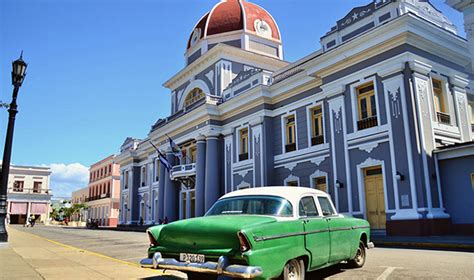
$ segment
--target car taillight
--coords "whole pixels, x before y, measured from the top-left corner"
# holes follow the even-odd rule
[[[238,233],[237,233],[240,245],[240,248],[241,252],[245,252],[250,250],[251,248],[250,244],[247,238],[243,233],[239,231]]]
[[[158,243],[150,231],[147,231],[147,234],[150,242],[150,246],[153,247],[158,246]]]

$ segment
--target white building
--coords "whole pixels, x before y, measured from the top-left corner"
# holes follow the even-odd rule
[[[34,214],[37,222],[46,222],[49,218],[50,207],[52,192],[49,187],[51,170],[47,167],[19,166],[11,165],[8,182],[7,197],[7,213],[9,216],[10,224],[24,224],[28,216]]]

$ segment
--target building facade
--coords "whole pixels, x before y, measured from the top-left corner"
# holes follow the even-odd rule
[[[444,204],[446,211],[450,214],[452,223],[452,233],[468,235],[474,235],[474,153],[474,141],[445,146],[435,151],[437,166],[440,176]]]
[[[433,153],[438,147],[469,141],[473,138],[470,113],[474,100],[470,92],[471,58],[468,41],[457,35],[455,26],[428,1],[409,0],[377,1],[353,9],[320,38],[321,48],[291,64],[283,60],[283,47],[277,23],[265,9],[244,0],[226,0],[217,4],[198,21],[187,43],[185,67],[164,84],[171,92],[171,115],[154,123],[146,138],[142,140],[127,138],[116,161],[121,164],[121,224],[136,224],[141,220],[150,225],[166,218],[170,221],[203,215],[221,195],[237,189],[275,185],[302,186],[320,189],[330,193],[340,213],[367,219],[373,228],[392,234],[424,234],[447,233],[451,223],[450,216],[445,207]],[[150,141],[167,154],[167,159],[173,166],[169,172],[158,160],[158,155]],[[184,155],[179,159],[170,152],[167,134],[179,145]]]
[[[89,187],[85,187],[72,192],[71,201],[71,205],[78,204],[86,204],[87,206],[87,202],[89,197]],[[83,209],[78,213],[74,214],[72,218],[72,221],[82,222],[83,223],[87,221],[88,217],[88,209]]]
[[[120,189],[120,166],[114,162],[114,155],[112,155],[92,165],[89,170],[90,174],[88,189],[88,195],[86,199],[86,203],[88,207],[87,212],[87,218],[98,220],[99,226],[116,226],[118,220]]]
[[[28,216],[34,215],[36,223],[43,223],[48,221],[49,217],[52,192],[49,187],[51,170],[47,167],[21,166],[11,165],[8,182],[7,195],[7,212],[10,224],[25,224]]]

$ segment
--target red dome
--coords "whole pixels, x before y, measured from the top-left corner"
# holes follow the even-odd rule
[[[271,15],[266,10],[255,4],[247,2],[244,0],[222,0],[220,3],[216,4],[210,12],[203,16],[194,29],[188,41],[188,48],[190,48],[192,39],[194,34],[194,30],[200,29],[201,34],[196,34],[200,39],[212,35],[241,30],[245,30],[251,33],[256,33],[255,22],[258,20],[264,21],[271,30],[271,38],[280,41],[280,34],[276,23]]]

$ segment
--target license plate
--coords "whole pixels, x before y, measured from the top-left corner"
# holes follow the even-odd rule
[[[180,261],[184,262],[193,263],[204,263],[205,261],[205,257],[204,255],[196,254],[180,253]]]

